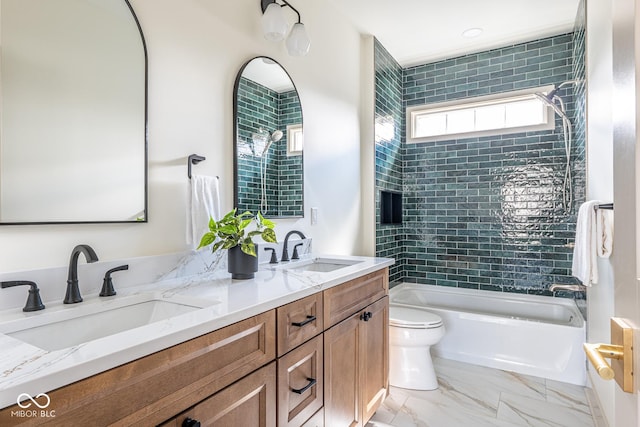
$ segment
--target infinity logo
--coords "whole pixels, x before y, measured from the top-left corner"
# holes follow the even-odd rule
[[[30,408],[33,403],[36,406],[41,409],[44,409],[48,407],[50,403],[50,399],[48,395],[44,393],[41,393],[35,396],[35,398],[30,395],[26,393],[23,393],[18,396],[17,401],[18,406],[23,409]],[[42,397],[46,398],[46,404],[42,405],[36,400]],[[21,402],[25,399],[29,399],[31,402]]]

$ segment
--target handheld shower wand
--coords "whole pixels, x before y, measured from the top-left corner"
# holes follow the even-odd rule
[[[566,213],[570,213],[573,203],[573,195],[571,167],[572,131],[572,127],[571,122],[565,111],[565,106],[563,100],[557,93],[562,87],[572,84],[578,84],[578,80],[569,80],[556,85],[548,94],[538,93],[533,94],[545,104],[551,107],[558,116],[562,119],[566,161],[563,184],[562,190],[563,206]]]
[[[261,195],[260,210],[265,215],[268,209],[268,204],[266,192],[266,167],[265,160],[268,153],[269,148],[274,142],[278,142],[283,136],[283,132],[280,130],[276,130],[270,134],[267,132],[268,137],[261,155],[260,161],[261,187]]]

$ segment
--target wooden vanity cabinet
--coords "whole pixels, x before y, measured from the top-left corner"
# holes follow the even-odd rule
[[[323,296],[321,291],[317,293],[277,308],[277,319],[278,343],[277,347],[278,361],[278,427],[299,427],[313,416],[323,406],[324,392],[324,382],[323,371],[324,363],[322,334],[324,329]]]
[[[330,426],[363,427],[378,408],[386,396],[388,388],[388,321],[389,311],[387,291],[388,287],[388,277],[385,270],[384,276],[379,272],[364,277],[329,290],[325,291],[325,309],[328,298],[335,298],[337,294],[345,304],[334,304],[342,314],[324,317],[338,319],[350,311],[343,307],[347,305],[357,310],[324,332],[325,370],[325,425]],[[360,292],[366,293],[364,301],[376,301],[362,308],[352,296]],[[376,300],[374,296],[383,296]]]
[[[323,370],[324,364],[322,335],[319,335],[278,359],[278,427],[299,427],[319,410],[323,407],[324,393],[324,381]]]
[[[18,420],[10,415],[17,405],[0,410],[0,425],[101,425],[157,425],[177,427],[213,426],[278,427],[364,426],[382,402],[388,390],[388,268],[352,280],[285,305],[47,393],[56,412],[55,418]]]
[[[276,427],[276,369],[275,362],[271,363],[210,397],[181,414],[163,424],[162,427],[193,427],[199,425],[217,427],[239,426],[246,427]]]
[[[277,308],[277,353],[279,357],[283,355],[308,340],[322,333],[324,328],[323,296],[321,292],[317,293]]]
[[[384,269],[358,278],[278,308],[277,313],[278,347],[278,427],[364,426],[386,397],[388,386],[388,270]]]
[[[321,409],[315,414],[300,427],[325,427],[324,416],[324,411],[325,410]]]
[[[47,393],[51,402],[50,409],[55,411],[56,416],[49,418],[19,418],[11,416],[11,412],[19,409],[16,405],[0,410],[0,425],[59,425],[64,426],[141,425],[156,425],[189,408],[260,368],[275,360],[275,309],[212,332]],[[259,396],[270,395],[275,407],[275,365],[271,373],[273,386],[266,386]],[[275,409],[269,413],[275,425]]]

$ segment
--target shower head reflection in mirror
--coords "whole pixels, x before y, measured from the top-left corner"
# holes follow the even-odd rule
[[[566,85],[576,85],[580,82],[576,80],[569,80],[556,85],[548,94],[540,93],[534,95],[544,103],[552,108],[553,110],[562,120],[566,162],[562,188],[563,208],[566,214],[571,211],[573,202],[573,192],[571,166],[570,162],[571,158],[572,140],[572,126],[569,117],[567,116],[564,102],[557,92]]]
[[[262,153],[260,155],[260,170],[261,192],[260,211],[266,213],[268,209],[268,205],[266,191],[266,166],[265,164],[268,151],[272,143],[280,141],[284,135],[282,131],[275,129],[272,133],[260,127],[257,132],[252,134],[252,139],[254,146],[254,152],[256,151],[257,145],[263,147]]]
[[[275,130],[271,133],[261,127],[260,127],[258,131],[252,134],[252,140],[254,147],[254,151],[255,155],[258,155],[259,148],[262,147],[262,150],[260,156],[263,157],[267,152],[273,142],[278,142],[283,136],[283,132],[280,130]]]

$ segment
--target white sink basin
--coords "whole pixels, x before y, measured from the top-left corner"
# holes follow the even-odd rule
[[[361,262],[360,260],[348,260],[336,258],[329,258],[319,257],[307,260],[295,261],[289,264],[285,264],[280,268],[287,270],[298,272],[331,272],[343,268],[354,265]]]
[[[34,314],[27,318],[0,323],[0,332],[42,349],[50,351],[62,349],[88,342],[187,313],[218,303],[217,301],[206,301],[185,297],[164,298],[160,295],[148,294],[139,294],[121,297],[116,296],[105,300],[101,298],[84,302],[71,306],[64,306],[54,311]]]

